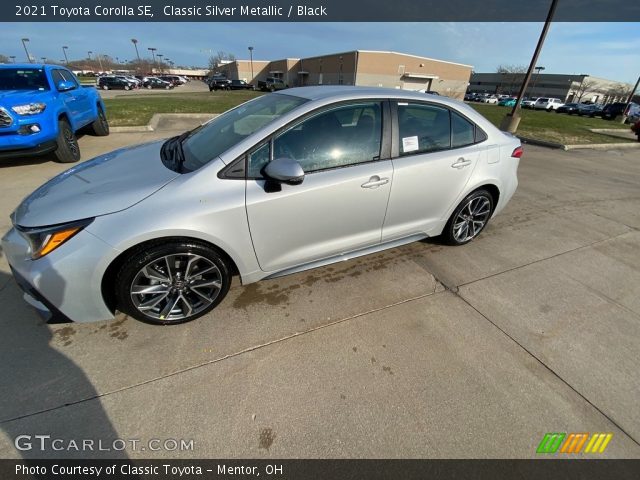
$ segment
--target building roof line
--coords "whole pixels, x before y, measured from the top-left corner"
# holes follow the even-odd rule
[[[357,52],[370,53],[388,53],[406,56],[416,58],[434,61],[444,63],[462,66],[466,67],[473,68],[473,65],[463,64],[461,63],[448,61],[444,60],[436,59],[429,57],[422,56],[411,54],[393,51],[371,50],[356,50]]]

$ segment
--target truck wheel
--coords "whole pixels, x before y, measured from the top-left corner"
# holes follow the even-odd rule
[[[70,125],[66,120],[62,119],[58,123],[57,149],[55,151],[56,160],[60,163],[73,163],[80,160],[80,151],[77,139]]]
[[[104,112],[101,106],[98,106],[98,116],[94,122],[90,126],[92,131],[95,136],[105,136],[109,135],[109,125]]]

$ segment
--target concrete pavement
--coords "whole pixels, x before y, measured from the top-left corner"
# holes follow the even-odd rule
[[[161,438],[194,439],[194,450],[182,452],[126,450],[129,458],[320,457],[432,457],[531,458],[545,432],[611,432],[615,435],[603,457],[640,458],[639,349],[640,168],[633,152],[562,152],[528,146],[520,167],[520,187],[511,203],[477,240],[461,248],[444,247],[436,242],[421,242],[345,263],[243,287],[235,283],[223,304],[210,315],[185,325],[161,328],[124,318],[92,324],[44,325],[22,301],[4,259],[0,260],[0,429],[0,457],[123,456],[117,452],[17,452],[12,442],[16,435],[44,433],[65,439]],[[0,168],[3,180],[0,229],[9,228],[8,214],[25,194],[65,167],[52,163],[5,162]],[[119,134],[104,138],[85,137],[80,144],[86,156],[123,145],[179,133],[159,131],[142,134]]]

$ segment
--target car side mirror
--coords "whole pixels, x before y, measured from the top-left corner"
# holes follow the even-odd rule
[[[295,160],[288,158],[278,158],[267,164],[262,173],[269,179],[279,183],[283,183],[291,185],[297,185],[302,183],[304,179],[305,173],[301,165]]]
[[[57,90],[61,92],[63,92],[71,90],[75,88],[75,84],[73,82],[69,81],[62,81],[57,84]]]

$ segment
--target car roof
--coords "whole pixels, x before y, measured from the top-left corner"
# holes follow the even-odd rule
[[[47,67],[60,67],[57,65],[47,65],[40,63],[36,64],[32,63],[9,63],[7,64],[0,64],[0,68],[10,68],[33,69],[41,69]],[[67,67],[62,67],[65,68]]]
[[[460,105],[459,101],[438,95],[433,95],[416,91],[379,87],[341,86],[311,86],[307,87],[299,87],[291,88],[277,92],[277,94],[291,95],[313,100],[333,99],[338,100],[342,99],[347,100],[365,97],[374,98],[374,97],[403,99],[412,100],[424,100],[428,98],[436,100],[440,103],[454,105]]]

